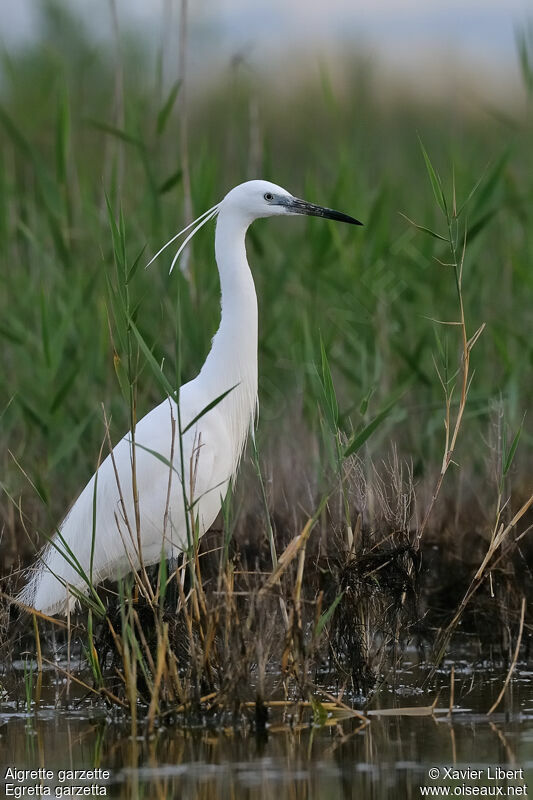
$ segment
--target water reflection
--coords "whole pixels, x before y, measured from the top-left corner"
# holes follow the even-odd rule
[[[451,717],[447,716],[445,692],[438,698],[442,713],[431,716],[374,716],[365,728],[357,719],[343,720],[324,728],[287,724],[281,713],[263,736],[254,735],[246,724],[239,728],[182,730],[175,727],[159,729],[153,738],[131,738],[127,726],[105,716],[101,709],[82,708],[58,711],[46,706],[30,717],[4,703],[0,712],[0,760],[2,780],[7,767],[52,769],[103,768],[110,770],[110,782],[100,784],[108,797],[207,800],[234,798],[245,800],[305,800],[309,798],[420,798],[420,786],[440,783],[428,777],[430,767],[452,766],[506,765],[525,768],[524,782],[533,784],[533,691],[528,673],[518,671],[501,711],[490,718],[485,713],[501,684],[501,677],[493,673],[457,682],[455,689],[458,708]],[[404,689],[399,694],[382,693],[374,706],[424,706],[434,698]],[[54,797],[54,781],[49,784]]]

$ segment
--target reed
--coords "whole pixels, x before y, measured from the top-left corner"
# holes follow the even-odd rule
[[[179,113],[181,85],[162,86],[138,45],[122,42],[120,54],[94,60],[90,35],[62,10],[59,56],[53,60],[43,42],[2,61],[5,77],[0,96],[0,348],[1,586],[0,632],[4,662],[28,645],[38,658],[38,680],[52,653],[52,624],[58,641],[85,655],[83,671],[65,670],[92,694],[129,713],[134,729],[184,714],[230,715],[253,707],[255,724],[264,726],[271,699],[312,704],[315,719],[321,719],[326,683],[353,697],[393,674],[407,642],[429,651],[436,666],[462,629],[515,664],[512,646],[529,627],[532,580],[526,565],[531,557],[531,425],[526,414],[533,387],[533,345],[528,334],[533,257],[531,114],[518,108],[512,120],[477,109],[456,112],[405,98],[404,106],[378,104],[373,79],[347,58],[345,90],[324,74],[321,83],[296,86],[290,127],[275,91],[229,68],[204,95],[187,90],[186,121]],[[181,220],[208,207],[245,176],[251,163],[296,193],[352,212],[365,221],[364,234],[355,240],[344,231],[308,220],[268,232],[258,222],[249,233],[249,249],[260,301],[260,423],[237,485],[213,531],[200,542],[191,501],[187,549],[179,563],[139,569],[121,585],[96,588],[89,570],[82,615],[68,620],[66,628],[36,615],[14,631],[15,608],[4,599],[14,593],[23,566],[56,528],[69,503],[115,442],[140,416],[193,375],[205,357],[218,320],[219,291],[208,229],[199,232],[185,270],[140,269]],[[517,41],[526,90],[531,93],[528,31]],[[128,524],[128,536],[140,542],[139,513]],[[176,418],[174,448],[179,457],[181,421]]]

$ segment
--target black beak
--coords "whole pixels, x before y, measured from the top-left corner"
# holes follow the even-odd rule
[[[296,214],[308,215],[315,216],[360,226],[363,225],[360,221],[344,213],[328,208],[313,204],[297,198],[292,197],[290,198],[283,198],[283,205],[286,205],[289,211]]]

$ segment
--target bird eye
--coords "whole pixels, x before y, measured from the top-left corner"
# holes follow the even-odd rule
[[[264,199],[267,201],[272,201],[273,199],[273,194],[271,193],[265,193],[264,195]]]

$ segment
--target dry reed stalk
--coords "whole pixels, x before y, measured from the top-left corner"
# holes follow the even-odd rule
[[[124,130],[124,79],[122,57],[122,51],[120,41],[120,33],[116,0],[109,0],[112,28],[116,57],[114,75],[113,110],[114,127],[120,130]],[[120,197],[124,171],[124,152],[123,143],[118,137],[114,137],[116,142],[110,141],[111,137],[106,137],[104,148],[103,186],[109,185],[113,169],[112,164],[114,148],[117,160],[117,197]],[[104,190],[102,199],[100,212],[103,219],[106,214],[106,199]]]
[[[67,623],[54,617],[49,616],[28,606],[15,598],[0,591],[0,598],[5,600],[8,603],[16,606],[29,615],[33,615],[42,620],[51,623],[56,626],[63,629],[67,629]]]
[[[313,516],[307,522],[301,532],[291,540],[281,555],[278,560],[277,566],[260,589],[258,594],[259,598],[269,591],[279,580],[306,542],[317,520]]]
[[[138,616],[137,610],[133,609],[133,616],[134,624],[137,629],[141,643],[143,647],[148,665],[153,675],[156,671],[154,663],[151,652],[145,637],[143,629]],[[159,635],[159,629],[158,632]]]
[[[304,571],[306,552],[306,543],[304,542],[301,548],[299,555],[298,565],[295,585],[293,595],[294,606],[298,621],[299,626],[301,627],[301,593],[303,582]]]
[[[189,612],[188,603],[183,587],[181,576],[177,574],[177,582],[180,606],[177,610],[178,613],[181,608],[182,613],[183,613],[187,630],[189,643],[189,651],[192,664],[197,664],[198,660],[193,627],[193,621]],[[184,571],[188,564],[184,564],[181,569]]]
[[[185,700],[185,691],[180,678],[177,663],[177,658],[173,651],[169,648],[168,657],[168,669],[171,680],[174,686],[174,695],[177,696],[182,705]]]
[[[163,522],[163,539],[165,541],[167,530],[170,506],[170,502],[172,483],[172,478],[174,470],[173,466],[174,460],[175,445],[176,423],[174,416],[170,399],[169,401],[171,424],[171,446],[169,462],[169,474],[167,486],[167,492]],[[161,588],[159,585],[159,576],[158,578],[158,590],[157,594],[159,597],[159,592]]]
[[[421,706],[403,707],[371,710],[367,711],[367,716],[386,716],[390,717],[403,716],[412,716],[416,717],[421,716],[435,716],[437,697],[433,703],[429,706]]]
[[[215,699],[218,695],[218,692],[214,691],[200,697],[199,700],[200,705],[204,705]],[[190,706],[192,701],[188,700],[173,709],[173,713],[182,713]]]
[[[117,528],[121,537],[130,566],[139,590],[149,603],[154,603],[155,599],[142,557],[142,548],[140,538],[140,520],[138,520],[138,497],[135,511],[136,519],[137,533],[135,537],[127,514],[124,498],[114,454],[110,433],[110,427],[104,407],[102,403],[102,408],[104,417],[105,433],[109,449],[117,487],[119,494],[119,501],[124,521],[133,546],[135,547],[135,541],[137,541],[137,550],[136,554],[139,562],[139,568],[137,569],[134,564],[127,546],[119,523],[120,521],[115,511],[115,518]],[[134,464],[132,464],[132,477],[133,479]],[[135,452],[135,445],[133,441],[132,448]]]
[[[128,681],[126,688],[129,704],[131,734],[136,740],[137,734],[137,659],[134,649],[128,646],[123,647],[123,651],[126,656],[124,664],[128,663],[128,668],[127,675]],[[125,638],[125,633],[123,633],[123,643],[126,645]]]
[[[158,105],[161,105],[163,93],[165,73],[165,55],[168,51],[171,38],[173,9],[173,0],[164,0],[162,14],[162,19],[160,39],[159,58],[159,64],[157,92]]]
[[[122,659],[122,647],[121,640],[115,630],[109,617],[105,617],[116,648],[119,655]]]
[[[51,666],[56,670],[60,672],[89,692],[101,697],[103,695],[112,702],[124,708],[128,708],[127,704],[109,690],[103,687],[96,689],[75,676],[74,674],[61,667],[56,663],[51,661],[43,656],[42,658],[43,662]]]
[[[33,624],[36,647],[36,651],[38,670],[38,675],[35,693],[35,705],[39,707],[42,687],[43,671],[42,663],[43,664],[40,638],[37,620],[35,613],[32,615],[33,619]]]
[[[485,327],[485,322],[480,326],[472,337],[468,338],[462,289],[462,281],[464,262],[466,250],[466,228],[464,237],[460,261],[458,263],[455,243],[452,235],[451,220],[448,218],[449,244],[452,255],[452,265],[454,269],[456,280],[457,295],[459,306],[459,322],[443,323],[444,324],[458,325],[461,329],[462,351],[461,369],[462,373],[461,392],[457,414],[452,429],[451,410],[451,405],[453,390],[449,391],[436,365],[437,373],[445,394],[445,444],[440,473],[416,537],[414,545],[415,549],[419,549],[421,540],[438,497],[447,471],[451,464],[463,418],[471,382],[469,374],[471,351],[481,335]],[[455,219],[456,200],[454,187],[453,206]]]
[[[489,720],[489,725],[492,731],[496,734],[504,749],[506,754],[507,760],[510,765],[515,765],[517,762],[516,756],[503,732],[496,726],[492,720]]]
[[[487,713],[490,715],[494,712],[500,703],[504,695],[516,666],[519,654],[523,631],[525,612],[526,604],[526,600],[525,596],[522,596],[521,612],[520,619],[519,628],[514,655],[505,680],[499,695]]]
[[[443,657],[445,650],[460,619],[472,597],[483,583],[486,570],[498,549],[503,543],[511,531],[533,504],[533,495],[521,506],[506,527],[501,524],[498,530],[494,528],[488,550],[480,566],[476,572],[453,618],[446,628],[439,636],[436,647],[436,654],[433,667],[428,676],[428,681],[432,678]],[[519,538],[527,531],[523,531]]]
[[[178,72],[181,85],[180,94],[180,141],[179,145],[182,174],[185,226],[189,225],[193,219],[193,212],[188,142],[188,111],[187,60],[188,14],[188,5],[187,0],[181,0],[179,26],[179,63]],[[190,267],[190,245],[183,250],[181,265],[182,271],[194,289]]]
[[[457,762],[457,745],[455,731],[454,727],[451,722],[448,727],[450,735],[451,744],[452,758],[452,763],[454,766]]]
[[[162,638],[159,629],[158,631],[157,654],[157,667],[154,673],[154,681],[147,719],[148,733],[152,734],[154,729],[155,717],[159,702],[159,693],[164,670],[168,645],[168,624],[164,624],[163,629]]]
[[[195,503],[194,499],[199,463],[199,459],[202,446],[201,432],[196,443],[196,433],[193,443],[189,467],[190,473],[190,497],[189,501],[190,515],[190,526],[193,533],[193,561],[192,566],[194,577],[194,593],[193,598],[196,617],[197,621],[200,622],[200,608],[204,617],[207,617],[207,609],[202,580],[199,558],[199,534],[198,527],[199,523],[198,516],[195,517],[194,510]]]
[[[450,677],[450,690],[449,707],[448,714],[451,718],[453,712],[454,702],[455,678],[455,667],[456,666],[452,665]]]
[[[357,710],[352,708],[330,693],[321,687],[311,684],[312,688],[318,693],[321,694],[328,699],[331,704],[338,708],[342,709],[346,712],[349,712],[355,716],[368,723],[369,721],[367,715]]]

